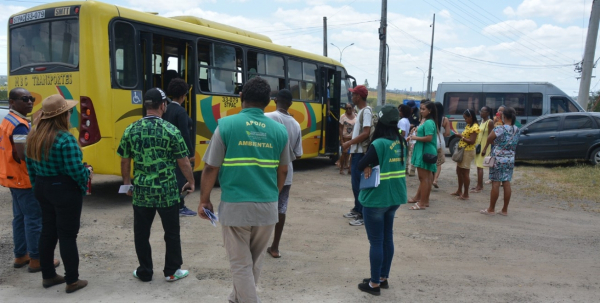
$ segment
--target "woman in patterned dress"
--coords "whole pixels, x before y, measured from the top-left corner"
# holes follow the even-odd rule
[[[502,115],[503,125],[495,127],[488,137],[488,144],[494,143],[494,147],[490,156],[495,158],[495,163],[493,167],[490,167],[489,177],[492,182],[492,187],[489,207],[479,212],[486,215],[495,215],[495,205],[498,199],[499,195],[500,184],[502,183],[504,191],[504,205],[502,210],[497,214],[507,216],[507,208],[510,201],[511,193],[511,187],[510,183],[514,169],[515,153],[519,137],[519,129],[515,126],[516,112],[512,107],[506,107]]]

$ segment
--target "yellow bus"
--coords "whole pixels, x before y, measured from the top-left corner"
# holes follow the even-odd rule
[[[9,88],[24,87],[35,97],[34,113],[41,108],[41,101],[47,96],[58,93],[69,99],[79,100],[80,104],[71,119],[72,131],[79,141],[86,161],[100,174],[120,175],[120,161],[115,151],[126,127],[143,116],[142,97],[146,90],[155,87],[166,89],[171,79],[178,77],[184,79],[191,87],[185,107],[193,121],[195,171],[201,170],[204,164],[201,159],[220,118],[238,113],[241,109],[240,88],[247,79],[260,75],[270,83],[273,96],[282,88],[291,89],[295,101],[289,111],[301,125],[304,157],[315,157],[321,155],[336,157],[339,149],[339,134],[338,121],[341,103],[351,102],[347,88],[355,84],[340,63],[329,58],[274,44],[266,36],[191,16],[182,16],[169,18],[95,1],[50,2],[10,16],[8,30],[8,62]],[[272,102],[265,111],[274,111],[276,106]]]

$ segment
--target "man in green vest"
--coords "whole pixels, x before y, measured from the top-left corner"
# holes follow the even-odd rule
[[[278,221],[278,197],[286,179],[289,163],[295,158],[288,144],[288,135],[285,127],[264,115],[264,108],[269,104],[271,89],[267,81],[258,76],[249,80],[244,86],[240,95],[242,102],[242,111],[238,114],[220,119],[203,158],[205,165],[202,173],[200,202],[198,213],[201,219],[208,219],[204,209],[214,212],[210,198],[210,194],[218,175],[222,193],[218,213],[222,229],[224,244],[229,258],[233,281],[233,291],[228,298],[229,302],[260,302],[256,290],[265,251],[274,226]]]

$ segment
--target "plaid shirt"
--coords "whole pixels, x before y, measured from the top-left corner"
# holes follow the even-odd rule
[[[71,177],[79,186],[84,196],[87,189],[88,179],[91,172],[82,164],[82,152],[74,136],[70,132],[61,131],[57,134],[47,159],[46,161],[45,154],[42,155],[42,161],[36,161],[26,157],[27,168],[32,186],[35,187],[35,180],[36,176],[52,176],[65,175]]]

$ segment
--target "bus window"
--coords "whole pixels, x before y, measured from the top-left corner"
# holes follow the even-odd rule
[[[514,108],[517,116],[524,116],[526,115],[525,110],[525,100],[526,94],[520,93],[507,93],[505,96],[504,104],[505,106]]]
[[[316,64],[301,62],[293,60],[288,60],[288,76],[290,79],[290,90],[294,99],[307,100],[312,101],[316,100],[316,78],[317,68]]]
[[[461,115],[468,109],[472,109],[477,111],[481,108],[479,107],[481,95],[480,93],[446,93],[444,97],[444,104],[446,105],[447,115]]]
[[[114,58],[114,67],[113,76],[115,78],[118,85],[124,88],[134,88],[137,84],[136,56],[135,47],[135,32],[133,27],[131,24],[122,22],[115,22],[114,27],[114,38],[113,40],[115,53]]]
[[[259,76],[268,82],[271,88],[271,97],[275,97],[280,89],[285,88],[285,77],[283,57],[266,54],[253,51],[248,51],[247,55],[248,65],[248,80],[258,75]]]
[[[540,93],[529,93],[528,96],[528,107],[530,107],[529,114],[527,115],[535,117],[540,116],[541,116],[543,111],[542,112],[543,106],[543,95]]]
[[[579,111],[572,103],[568,98],[562,97],[551,97],[551,102],[550,107],[551,113],[556,113],[573,112],[577,112]]]
[[[11,29],[10,58],[11,56],[11,70],[15,70],[21,67],[28,65],[42,63],[57,63],[73,67],[77,67],[79,62],[79,25],[78,20],[65,20],[36,23]]]
[[[199,74],[200,89],[206,92],[230,94],[234,94],[238,93],[241,86],[241,72],[243,64],[243,54],[241,48],[223,44],[200,41],[198,44],[198,55],[200,75]]]

